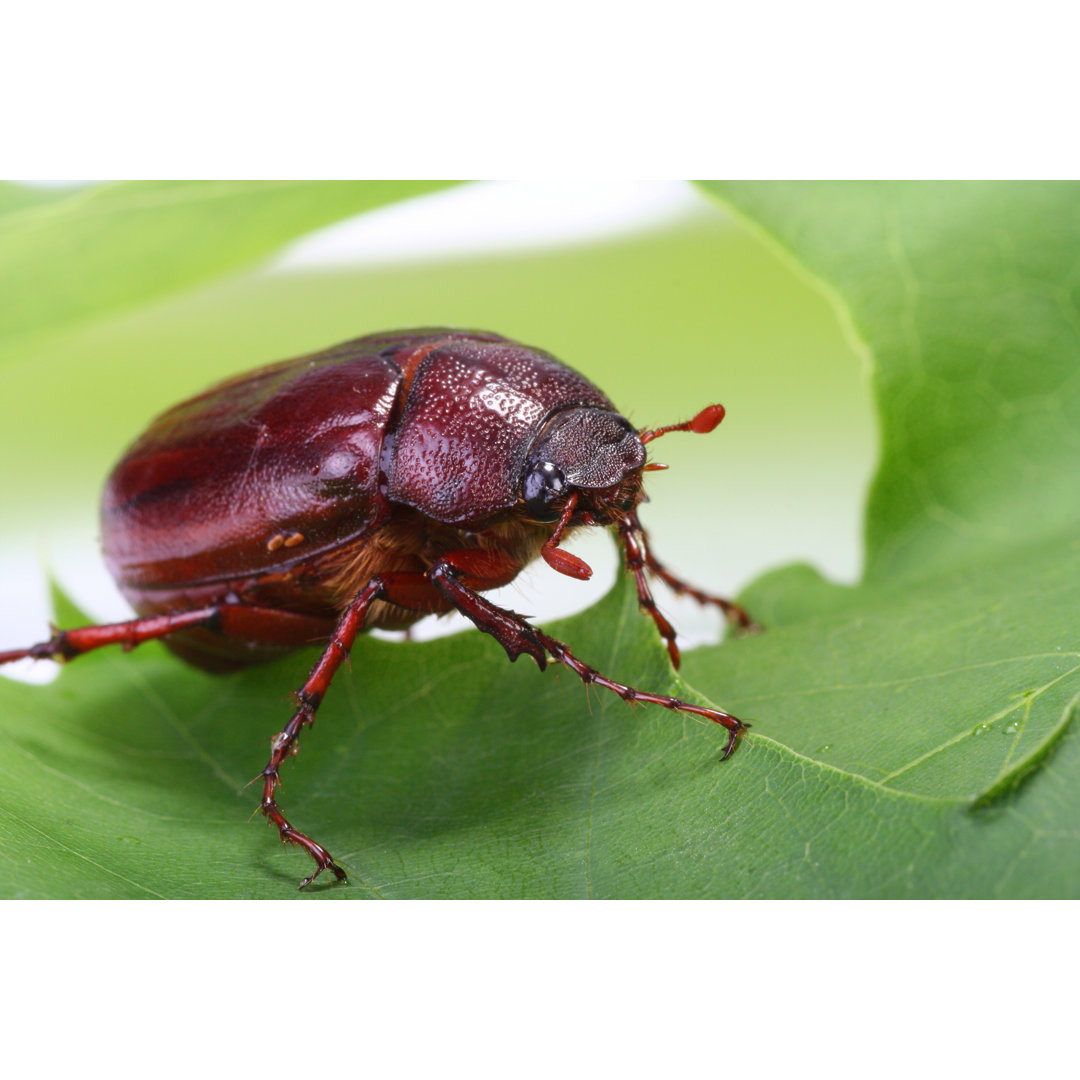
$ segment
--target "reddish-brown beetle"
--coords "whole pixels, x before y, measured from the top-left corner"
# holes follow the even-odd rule
[[[123,457],[108,481],[103,500],[103,548],[108,567],[140,617],[127,622],[59,631],[48,642],[0,654],[0,664],[27,657],[67,660],[107,644],[131,647],[158,637],[186,661],[219,672],[266,660],[319,640],[328,643],[297,696],[297,711],[274,740],[263,779],[262,811],[283,840],[307,850],[317,866],[302,888],[327,869],[341,881],[346,874],[323,847],[291,826],[275,799],[281,770],[362,628],[405,628],[425,615],[458,610],[502,645],[512,661],[525,652],[543,669],[549,658],[618,696],[704,717],[727,728],[726,758],[746,725],[730,714],[619,684],[577,659],[565,645],[479,594],[508,583],[539,554],[558,572],[583,580],[592,574],[587,564],[557,545],[578,526],[616,528],[642,606],[653,618],[677,667],[676,635],[651,598],[647,572],[723,612],[744,629],[751,621],[739,606],[693,589],[668,572],[651,554],[637,515],[644,471],[665,467],[646,464],[645,444],[670,431],[710,432],[723,419],[723,407],[710,404],[687,423],[636,431],[596,387],[549,355],[491,333],[432,328],[369,335],[305,357],[279,362],[221,384],[161,415]]]

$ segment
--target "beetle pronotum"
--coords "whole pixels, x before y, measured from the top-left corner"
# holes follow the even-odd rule
[[[686,423],[637,431],[593,384],[548,354],[490,333],[431,328],[374,334],[229,380],[160,415],[128,451],[108,479],[102,506],[103,549],[108,568],[140,617],[126,622],[57,631],[48,642],[0,653],[0,664],[27,657],[67,660],[111,643],[129,648],[158,637],[182,659],[211,671],[228,671],[319,641],[327,643],[297,696],[297,709],[272,744],[272,754],[262,773],[262,812],[286,842],[307,850],[316,866],[301,888],[327,869],[340,881],[346,874],[324,847],[290,825],[276,799],[281,764],[292,754],[360,631],[371,627],[404,628],[428,614],[458,610],[502,645],[511,660],[527,653],[542,670],[550,659],[621,697],[703,717],[727,729],[726,758],[747,725],[728,713],[618,683],[578,659],[566,645],[480,594],[510,582],[538,555],[561,574],[586,580],[592,569],[559,544],[579,527],[613,528],[621,541],[624,563],[676,666],[680,662],[673,629],[652,600],[649,575],[720,609],[742,629],[753,625],[741,607],[688,586],[655,559],[638,517],[643,472],[665,466],[646,463],[646,444],[672,431],[710,432],[723,420],[723,407],[711,404]]]

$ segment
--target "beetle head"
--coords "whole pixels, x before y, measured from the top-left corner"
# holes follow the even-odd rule
[[[625,511],[632,509],[641,494],[641,472],[646,456],[645,449],[635,429],[621,415],[598,408],[583,407],[564,410],[549,420],[531,447],[522,475],[520,494],[526,515],[537,522],[558,521],[570,496],[578,494],[582,511],[588,510],[601,519],[609,518],[609,509]]]
[[[629,544],[634,536],[645,539],[634,512],[642,496],[642,472],[668,467],[661,464],[646,465],[645,444],[675,430],[704,434],[713,431],[726,414],[720,404],[707,405],[692,420],[655,429],[635,430],[622,416],[596,407],[577,407],[560,412],[548,421],[530,449],[521,479],[521,498],[524,515],[535,522],[558,522],[540,552],[547,563],[561,573],[584,580],[591,576],[591,568],[580,558],[558,548],[564,531],[574,518],[589,525],[617,525]]]

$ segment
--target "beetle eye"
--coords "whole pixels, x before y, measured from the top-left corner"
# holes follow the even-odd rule
[[[536,464],[526,473],[522,483],[522,497],[527,511],[534,520],[541,522],[556,521],[560,515],[558,511],[552,509],[552,504],[567,488],[564,475],[558,467],[549,462],[541,462]]]

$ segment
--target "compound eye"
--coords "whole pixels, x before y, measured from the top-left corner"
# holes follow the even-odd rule
[[[539,522],[549,522],[557,520],[560,516],[559,511],[552,509],[554,502],[566,491],[567,487],[564,475],[558,467],[548,461],[536,464],[526,473],[522,485],[522,497],[529,516]]]

